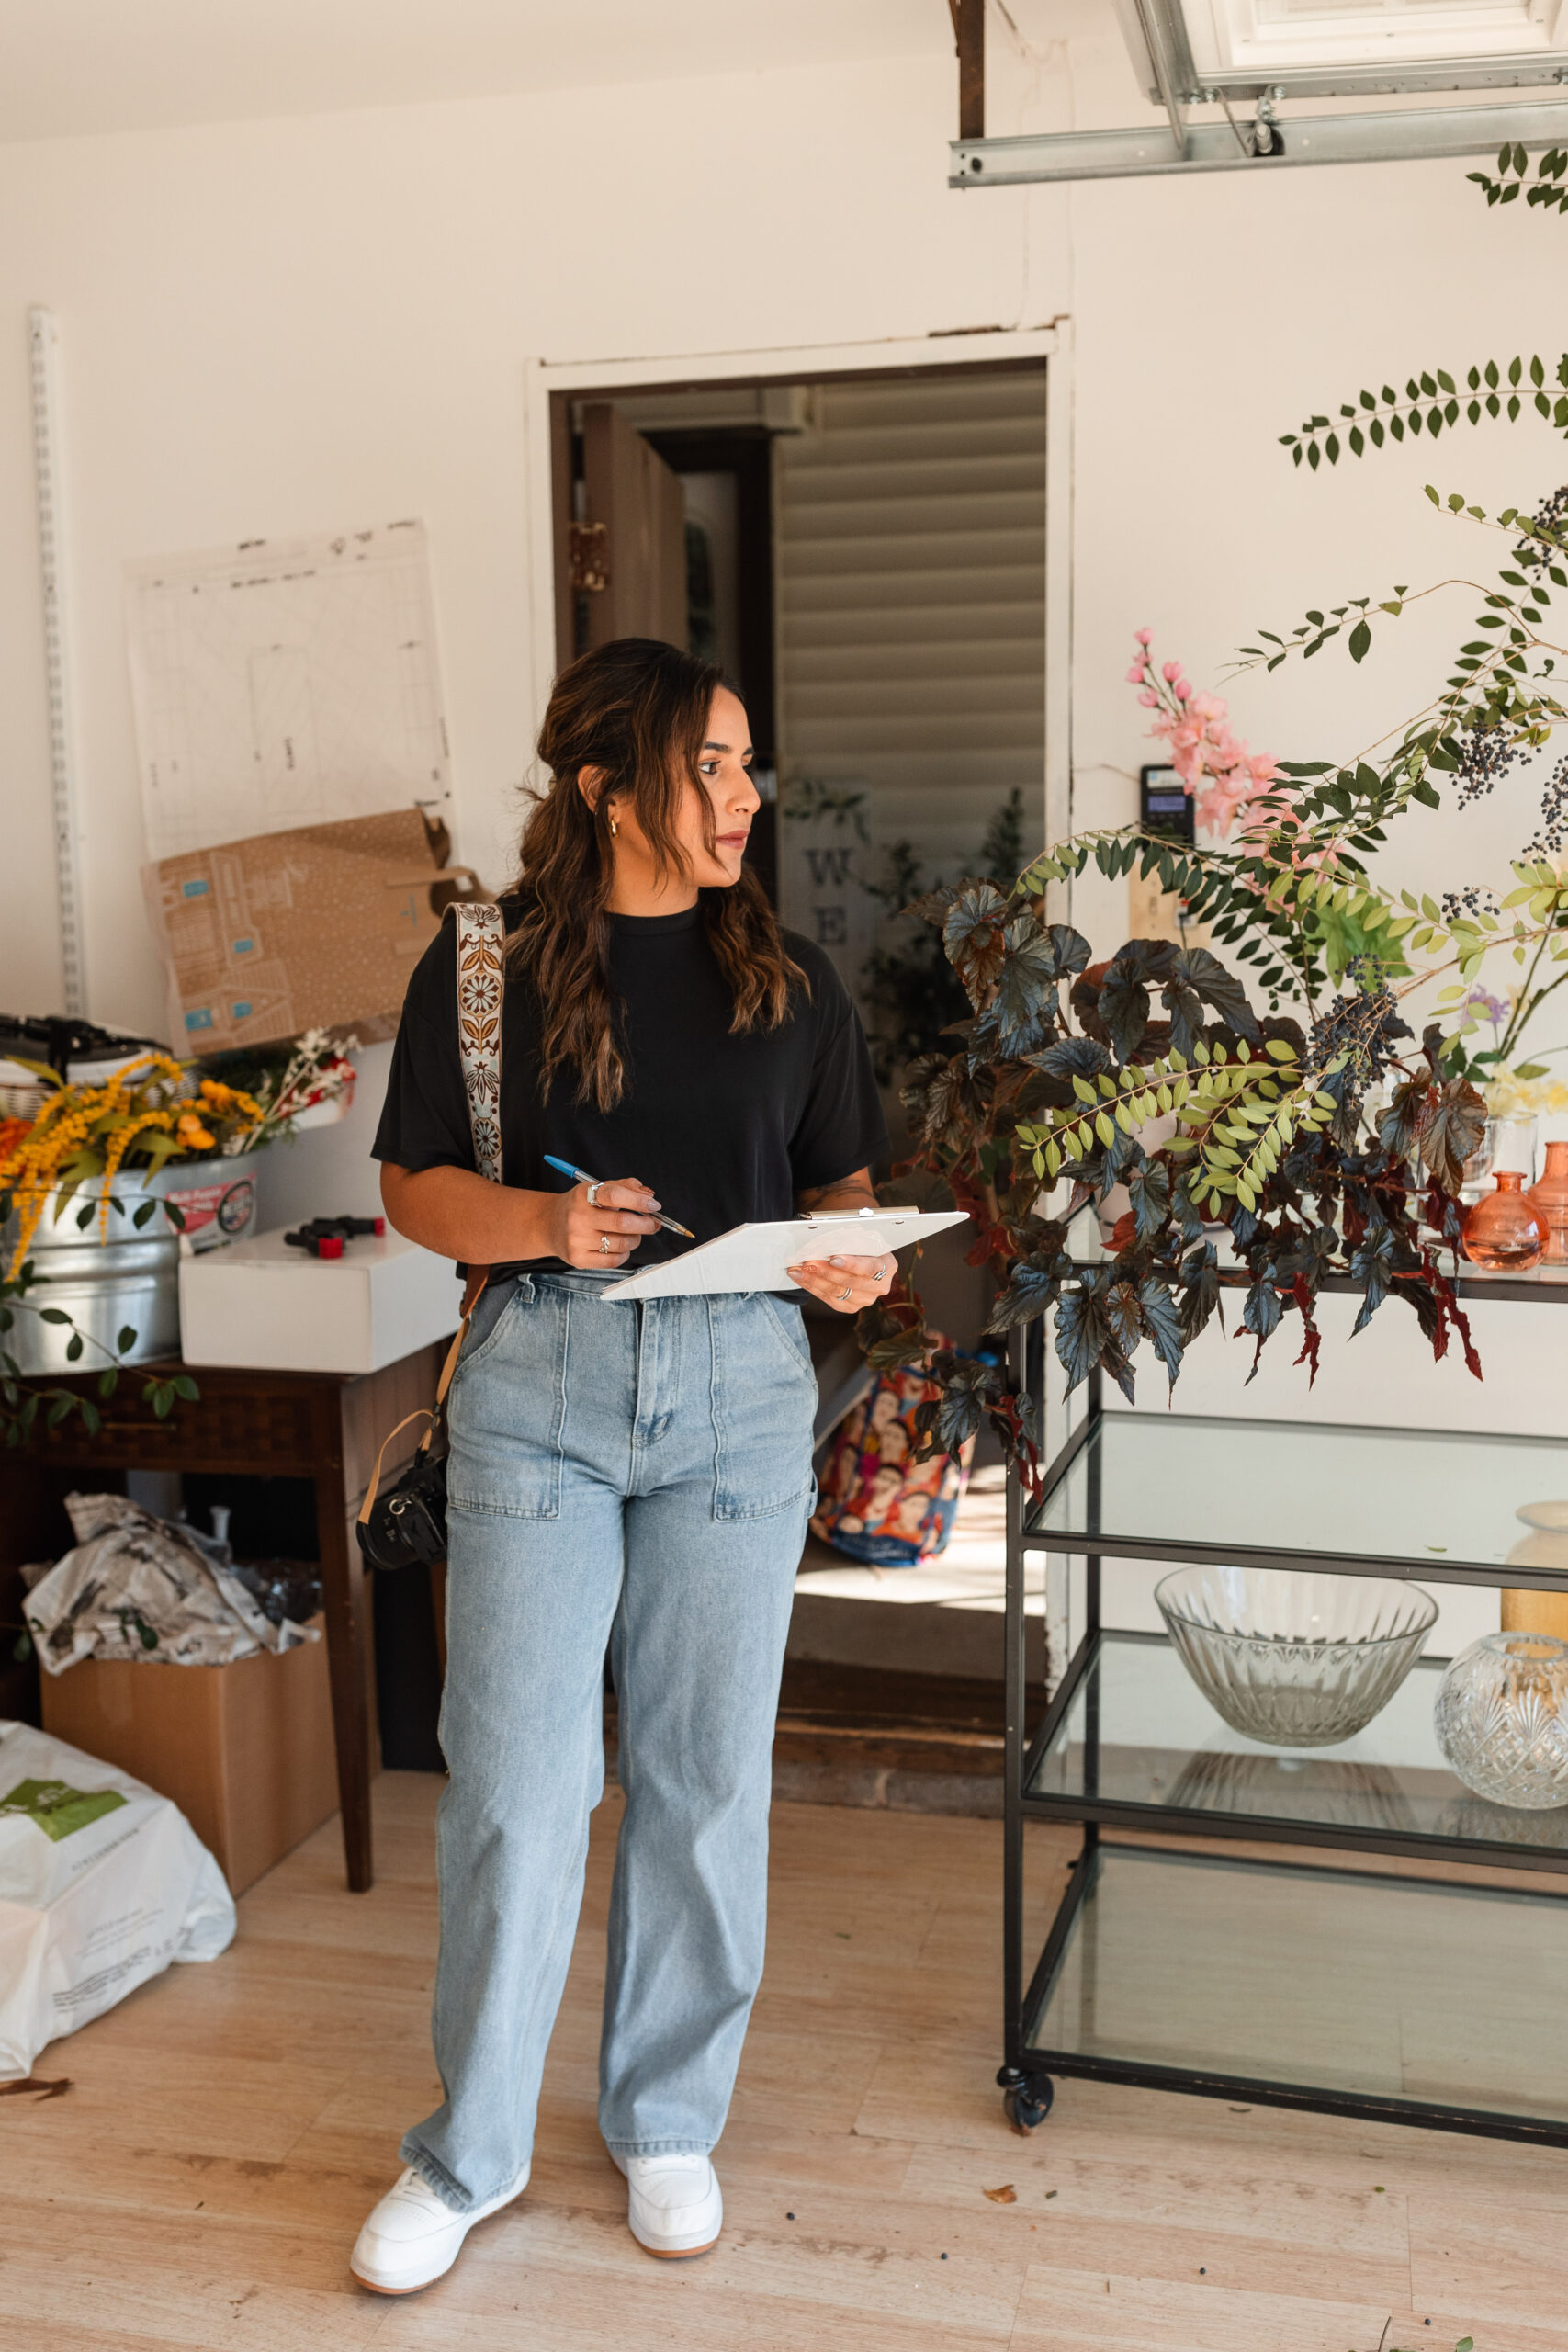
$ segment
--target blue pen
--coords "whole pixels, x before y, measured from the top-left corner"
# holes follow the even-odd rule
[[[552,1155],[543,1154],[546,1164],[569,1176],[574,1182],[591,1185],[614,1181],[594,1179],[585,1171]],[[665,1229],[694,1239],[694,1236],[690,1229],[672,1218],[662,1215],[657,1215],[657,1223]]]

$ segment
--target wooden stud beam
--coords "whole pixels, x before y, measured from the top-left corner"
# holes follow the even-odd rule
[[[959,138],[964,141],[985,137],[985,0],[949,0],[959,64]]]

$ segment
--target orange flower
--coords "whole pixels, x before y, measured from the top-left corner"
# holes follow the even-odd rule
[[[214,1150],[220,1127],[227,1139],[263,1125],[264,1113],[252,1097],[215,1080],[199,1080],[190,1092],[191,1069],[163,1054],[151,1054],[98,1084],[63,1085],[48,1099],[32,1122],[0,1121],[0,1184],[13,1195],[18,1238],[6,1270],[14,1278],[64,1171],[104,1175],[98,1232],[107,1238],[109,1191],[130,1154],[145,1152],[141,1140],[154,1130],[174,1137],[176,1151],[193,1155]]]

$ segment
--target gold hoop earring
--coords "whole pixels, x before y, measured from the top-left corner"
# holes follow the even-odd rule
[[[607,820],[609,831],[612,837],[618,837],[618,828],[613,812],[607,811]]]

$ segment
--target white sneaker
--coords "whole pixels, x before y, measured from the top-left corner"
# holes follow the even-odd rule
[[[722,2194],[712,2165],[706,2154],[679,2154],[624,2157],[611,2149],[613,2160],[628,2183],[628,2222],[632,2234],[646,2250],[663,2258],[682,2258],[705,2253],[716,2242],[723,2222]]]
[[[471,2227],[519,2197],[528,2182],[527,2168],[512,2188],[467,2212],[458,2212],[446,2203],[411,2165],[371,2211],[356,2240],[350,2259],[351,2273],[364,2285],[380,2293],[400,2294],[414,2291],[434,2281],[452,2267]]]

